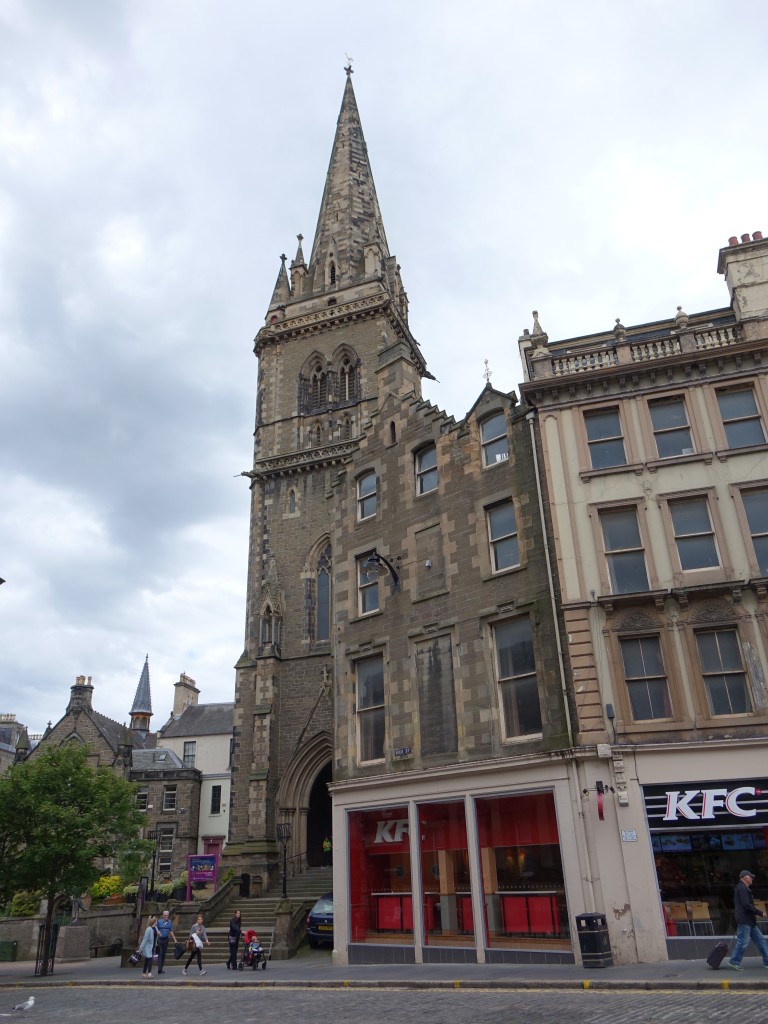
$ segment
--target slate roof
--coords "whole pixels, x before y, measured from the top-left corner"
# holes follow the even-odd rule
[[[180,769],[188,768],[183,762],[172,750],[165,748],[157,748],[150,750],[134,750],[131,765],[132,769],[141,771],[154,770],[166,771],[175,773]]]
[[[139,714],[152,714],[150,683],[148,663],[148,655],[147,656],[141,674],[130,715]]]
[[[231,734],[233,729],[234,709],[234,702],[220,703],[193,705],[186,708],[181,715],[173,719],[161,732],[162,738],[179,737],[192,737],[210,735]]]

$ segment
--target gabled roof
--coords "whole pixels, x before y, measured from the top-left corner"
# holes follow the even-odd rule
[[[234,703],[215,703],[189,706],[178,717],[173,719],[161,732],[162,738],[191,737],[209,735],[228,735],[232,733],[234,717]]]
[[[86,712],[97,727],[112,750],[116,753],[120,745],[124,726],[95,710],[90,710]],[[156,733],[142,733],[134,732],[132,736],[134,749],[151,749],[156,744]]]

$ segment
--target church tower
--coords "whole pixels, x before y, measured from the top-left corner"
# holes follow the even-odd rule
[[[331,804],[326,785],[332,780],[334,721],[332,678],[335,643],[333,582],[334,482],[353,459],[384,386],[392,394],[421,396],[421,378],[428,375],[422,354],[408,327],[408,303],[396,258],[390,254],[348,67],[342,102],[309,262],[304,257],[302,234],[291,266],[283,255],[265,323],[256,336],[254,350],[259,362],[252,485],[245,649],[237,664],[229,841],[224,856],[243,876],[266,875],[277,857],[276,824],[286,822],[292,826],[288,854],[307,866],[321,863],[323,837],[331,831]]]

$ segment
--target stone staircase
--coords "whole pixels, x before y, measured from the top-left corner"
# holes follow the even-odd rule
[[[265,950],[269,950],[275,923],[276,908],[282,897],[281,888],[257,898],[246,898],[236,897],[212,921],[206,921],[206,929],[211,945],[204,948],[202,955],[204,970],[223,971],[229,955],[227,936],[230,919],[236,910],[240,909],[243,931],[253,928],[257,932]],[[287,889],[288,898],[294,906],[304,904],[307,912],[318,898],[332,889],[332,868],[311,868],[305,874],[296,876],[288,880]],[[189,954],[187,953],[178,961],[173,960],[171,949],[166,965],[167,970],[183,967]],[[194,960],[190,967],[190,974],[198,971]],[[238,961],[242,954],[242,942],[238,949]],[[179,940],[185,940],[186,936],[178,935]]]

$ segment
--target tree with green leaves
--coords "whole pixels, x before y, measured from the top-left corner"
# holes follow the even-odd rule
[[[87,748],[71,742],[59,747],[48,747],[37,756],[12,766],[0,779],[0,903],[6,904],[18,890],[39,890],[47,900],[43,950],[49,950],[56,897],[78,895],[86,891],[103,871],[103,860],[146,862],[153,844],[141,838],[141,827],[146,824],[145,815],[136,807],[136,787],[105,767],[93,768],[89,762]],[[43,957],[42,974],[48,973],[48,957]]]

